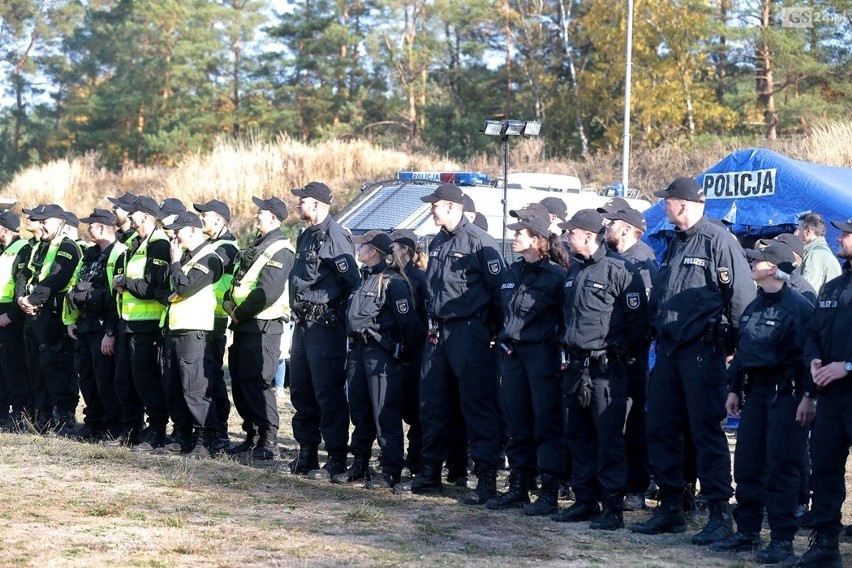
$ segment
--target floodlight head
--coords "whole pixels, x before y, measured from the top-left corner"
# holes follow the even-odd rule
[[[524,121],[516,120],[508,120],[504,122],[505,126],[505,130],[504,134],[508,136],[520,136],[523,132],[526,124]]]
[[[526,121],[522,134],[522,135],[526,137],[536,136],[540,135],[542,123],[541,122],[535,121]]]
[[[494,136],[501,136],[503,133],[503,123],[499,121],[486,120],[483,129],[481,130],[485,135]]]

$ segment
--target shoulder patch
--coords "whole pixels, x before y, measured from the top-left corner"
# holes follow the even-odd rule
[[[723,284],[729,284],[731,281],[731,275],[729,267],[717,267],[717,271],[719,282]]]
[[[638,308],[640,304],[640,300],[639,293],[632,292],[626,294],[626,303],[628,308],[634,310]]]
[[[337,268],[340,273],[344,273],[348,271],[349,267],[347,258],[340,258],[335,261],[335,264]]]
[[[395,303],[397,311],[401,314],[406,314],[409,310],[409,303],[407,299],[403,299],[401,300],[397,300]]]
[[[277,261],[271,260],[270,260],[266,262],[266,266],[269,266],[273,268],[277,268],[279,269],[283,268],[283,264]]]
[[[62,257],[63,257],[69,260],[73,260],[73,258],[70,253],[63,251],[59,250],[61,251],[57,251],[56,255]]]
[[[168,262],[164,260],[160,259],[152,259],[152,263],[157,266],[168,266]]]
[[[500,273],[501,269],[501,263],[499,259],[496,259],[487,261],[487,266],[490,273],[495,275]]]
[[[206,267],[198,263],[194,262],[193,262],[189,264],[191,270],[192,268],[197,269],[201,271],[205,274],[209,274],[209,269]]]

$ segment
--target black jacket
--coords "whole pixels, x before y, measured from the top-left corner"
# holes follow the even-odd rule
[[[562,328],[562,323],[566,270],[561,266],[552,262],[547,257],[533,263],[529,263],[523,259],[513,263],[505,273],[502,288],[503,324],[499,339],[524,343],[558,341]]]
[[[852,330],[852,264],[848,259],[844,264],[841,276],[826,282],[820,292],[813,317],[809,321],[804,354],[804,363],[809,366],[812,359],[820,359],[824,365],[834,362],[852,361],[852,342],[849,337]],[[845,392],[852,390],[852,372],[845,377],[834,381],[821,390],[820,393]]]
[[[351,293],[360,283],[358,268],[354,258],[354,246],[348,233],[333,219],[329,216],[321,224],[307,228],[297,237],[295,264],[290,275],[290,307],[297,310],[306,308],[311,304],[340,304],[340,310]]]

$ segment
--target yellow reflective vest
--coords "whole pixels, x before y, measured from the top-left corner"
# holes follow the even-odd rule
[[[246,272],[237,286],[233,287],[231,293],[234,303],[238,306],[247,298],[250,292],[256,288],[258,279],[262,269],[273,257],[276,253],[283,249],[289,250],[295,254],[295,250],[289,239],[276,240],[266,249],[262,252]],[[290,313],[289,298],[289,284],[286,284],[281,296],[270,305],[255,316],[256,319],[265,320],[273,320],[288,317]]]
[[[191,296],[184,298],[178,296],[166,309],[168,329],[172,331],[191,330],[211,331],[214,327],[214,314],[217,303],[215,288],[215,283],[210,283]],[[198,263],[201,259],[210,254],[216,254],[216,245],[211,243],[204,246],[188,261],[180,267],[185,275],[194,268],[207,272],[209,268]]]
[[[15,300],[15,268],[14,263],[18,254],[23,247],[28,244],[28,241],[19,238],[8,246],[0,256],[0,303],[8,303]]]
[[[157,299],[142,299],[134,297],[128,290],[123,290],[119,296],[120,318],[127,321],[160,321],[165,308]],[[143,240],[131,257],[126,260],[125,274],[128,279],[136,279],[143,278],[147,260],[147,253],[150,242],[168,239],[161,230],[157,229],[148,237]]]

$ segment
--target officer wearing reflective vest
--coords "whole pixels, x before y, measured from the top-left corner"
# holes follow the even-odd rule
[[[192,457],[202,458],[221,451],[228,445],[216,435],[218,420],[205,369],[204,360],[207,347],[207,334],[213,331],[216,303],[215,285],[222,275],[222,262],[215,250],[215,246],[207,241],[201,220],[195,213],[183,212],[176,215],[173,221],[163,227],[173,233],[170,248],[171,263],[168,268],[167,285],[158,292],[158,298],[166,305],[161,324],[164,334],[162,359],[163,379],[169,412],[175,427],[175,441],[165,446],[167,451],[186,454]]]
[[[64,234],[65,212],[59,205],[51,204],[29,216],[41,225],[40,245],[31,259],[32,272],[25,288],[18,290],[17,302],[22,311],[29,316],[27,324],[32,330],[31,338],[37,342],[39,352],[38,364],[43,380],[44,389],[37,389],[35,404],[39,411],[37,422],[38,428],[45,428],[51,424],[61,435],[73,436],[76,426],[75,413],[79,398],[77,379],[71,366],[72,346],[62,321],[65,292],[70,289],[81,258],[81,252],[76,243]]]
[[[371,231],[352,239],[357,246],[357,256],[362,265],[363,283],[353,293],[348,303],[346,323],[351,345],[346,366],[349,411],[354,428],[351,444],[354,460],[348,470],[333,477],[332,482],[345,483],[366,479],[372,451],[372,444],[377,439],[382,452],[382,473],[366,481],[366,487],[371,489],[392,488],[399,483],[404,461],[402,418],[405,376],[401,362],[412,345],[420,342],[419,325],[408,283],[401,274],[387,265],[387,257],[392,253],[391,236],[380,231]]]
[[[84,252],[80,268],[73,287],[67,292],[64,322],[68,328],[68,335],[76,341],[75,367],[79,376],[80,390],[86,406],[84,410],[84,428],[78,433],[79,437],[91,441],[97,441],[107,436],[114,437],[121,433],[121,414],[114,382],[115,370],[114,349],[118,326],[118,317],[113,290],[116,262],[126,249],[125,245],[117,241],[114,214],[107,209],[95,209],[92,213],[80,220],[88,225],[89,236],[94,244]]]
[[[227,341],[226,330],[228,323],[228,316],[223,307],[225,293],[231,288],[236,258],[239,251],[239,244],[228,228],[231,217],[230,208],[224,202],[214,199],[202,204],[194,203],[194,209],[200,213],[204,234],[213,245],[223,264],[223,275],[214,285],[217,300],[213,331],[208,334],[208,347],[205,357],[205,365],[212,395],[216,403],[217,423],[217,435],[222,441],[228,442],[228,419],[231,407],[223,367]]]
[[[128,211],[130,203],[136,200],[137,196],[129,192],[125,192],[124,194],[118,197],[107,197],[108,201],[113,204],[112,211],[116,218],[116,228],[117,240],[122,243],[130,246],[130,241],[137,237],[136,231],[132,227]]]
[[[227,453],[240,453],[250,451],[253,459],[274,460],[281,456],[277,443],[279,417],[274,389],[274,380],[279,361],[281,336],[285,322],[289,320],[287,284],[294,260],[294,250],[281,231],[281,224],[287,217],[287,207],[277,196],[264,199],[253,197],[253,202],[259,207],[254,219],[258,234],[251,246],[239,252],[232,286],[225,296],[223,307],[230,317],[234,337],[228,356],[234,404],[243,422],[242,427],[246,434],[245,441],[231,449]]]
[[[328,186],[319,182],[311,182],[302,188],[291,190],[299,198],[298,215],[308,226],[297,238],[296,259],[290,281],[291,304],[296,318],[291,353],[291,399],[296,411],[292,421],[294,436],[300,447],[298,457],[291,464],[291,473],[307,474],[309,478],[326,480],[345,471],[348,439],[348,406],[345,393],[346,332],[345,327],[345,303],[350,294],[359,284],[360,280],[350,236],[329,214],[332,195]],[[329,459],[321,470],[318,465],[317,447],[323,440]]]
[[[5,426],[7,431],[20,431],[23,426],[23,414],[29,405],[29,394],[28,385],[24,378],[26,374],[23,352],[23,327],[25,316],[15,301],[15,283],[20,274],[25,273],[31,250],[31,243],[19,236],[20,221],[16,215],[9,211],[0,212],[0,244],[2,248],[0,255],[0,380],[3,386],[6,407],[0,410],[6,411],[11,404],[11,414]]]
[[[157,291],[165,287],[170,255],[169,241],[161,229],[156,226],[160,213],[158,205],[150,196],[140,196],[132,202],[124,205],[129,213],[132,226],[138,238],[134,238],[118,264],[113,284],[116,291],[120,317],[118,340],[115,353],[116,363],[115,385],[122,412],[122,434],[112,443],[128,445],[135,451],[151,451],[164,445],[168,415],[161,372],[159,352],[162,338],[160,323],[165,306],[156,299]],[[142,440],[140,434],[144,412],[149,416],[146,439]]]

